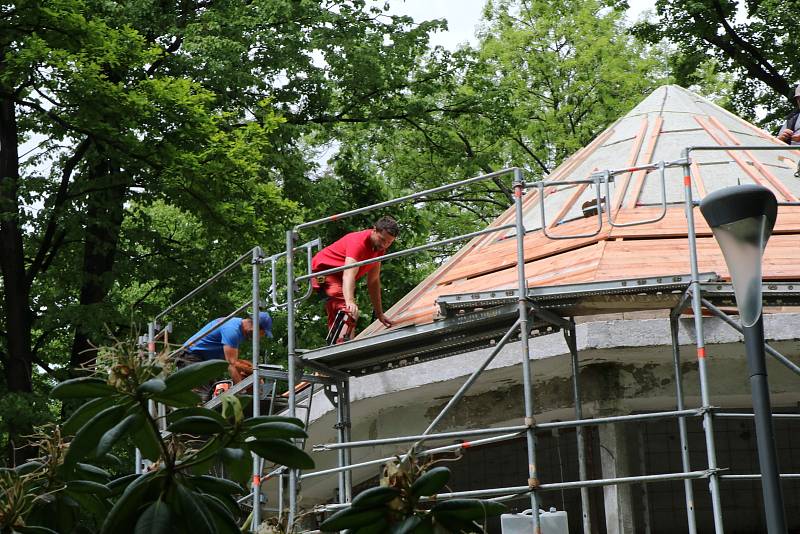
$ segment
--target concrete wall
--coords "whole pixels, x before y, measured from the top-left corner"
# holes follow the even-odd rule
[[[583,387],[584,416],[675,409],[675,389],[668,320],[662,318],[593,320],[578,325],[576,333],[580,355],[580,379]],[[359,440],[419,433],[435,417],[468,375],[490,352],[485,350],[373,375],[351,379],[353,440]],[[518,343],[512,343],[503,349],[467,395],[436,430],[443,431],[521,424],[523,414],[521,368]],[[574,419],[570,359],[561,333],[532,340],[529,356],[533,362],[536,415],[537,422]],[[739,335],[716,318],[707,318],[705,322],[712,404],[722,407],[739,408],[750,406],[748,376]],[[766,333],[776,348],[796,362],[800,360],[798,345],[800,314],[783,313],[766,316]],[[695,357],[693,319],[681,319],[680,339],[683,359],[681,370],[688,408],[700,404],[698,373]],[[800,401],[800,378],[771,360],[769,370],[774,407],[795,409]],[[321,394],[314,401],[309,443],[335,442],[335,416],[330,405]],[[303,484],[303,506],[330,499],[336,484],[336,476],[310,479]],[[404,445],[354,449],[352,461],[357,462],[404,452]],[[336,465],[336,452],[314,454],[319,469]],[[369,479],[377,473],[376,466],[356,471],[355,481]],[[523,466],[514,485],[525,484],[526,474]],[[486,487],[495,486],[487,479]]]

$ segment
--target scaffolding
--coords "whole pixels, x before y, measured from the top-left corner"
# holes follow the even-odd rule
[[[296,469],[278,468],[265,475],[262,461],[254,454],[252,491],[239,502],[252,501],[255,532],[261,520],[261,487],[268,479],[278,480],[278,504],[274,510],[294,532],[300,480],[337,475],[339,503],[320,506],[315,510],[325,512],[347,507],[352,499],[352,469],[385,463],[390,457],[352,464],[350,451],[354,448],[411,442],[420,456],[461,449],[464,443],[421,449],[423,443],[433,440],[472,438],[470,446],[499,442],[525,436],[529,471],[524,485],[438,494],[435,498],[480,497],[502,500],[529,495],[533,532],[539,532],[539,497],[542,492],[570,489],[580,489],[583,533],[592,533],[589,494],[590,487],[675,480],[683,480],[689,533],[697,532],[692,480],[707,479],[716,534],[724,533],[719,482],[758,479],[759,475],[723,474],[715,454],[714,421],[717,417],[753,418],[753,413],[723,414],[711,404],[702,313],[704,309],[739,331],[741,327],[719,307],[736,305],[732,287],[712,273],[700,273],[698,264],[691,168],[693,151],[792,150],[783,146],[688,146],[677,160],[596,172],[584,180],[525,182],[521,168],[510,168],[297,225],[286,233],[286,250],[266,258],[258,246],[153,319],[148,328],[148,350],[154,355],[160,319],[248,258],[252,264],[252,299],[226,318],[231,318],[251,305],[255,325],[261,308],[260,268],[270,265],[272,306],[286,309],[288,317],[288,370],[276,370],[261,362],[258,336],[253,336],[253,374],[240,389],[252,385],[254,399],[259,399],[260,377],[274,381],[285,380],[288,384],[287,414],[294,417],[303,406],[308,420],[314,390],[299,396],[295,387],[302,381],[321,384],[336,410],[337,443],[316,444],[312,450],[337,451],[337,467],[302,474]],[[511,230],[515,231],[517,289],[442,296],[436,301],[443,318],[430,324],[394,329],[382,334],[308,351],[298,350],[295,325],[297,304],[311,295],[310,279],[389,260],[476,237]],[[595,186],[598,226],[592,235],[598,235],[604,224],[615,226],[647,225],[661,220],[667,212],[665,168],[683,169],[683,187],[691,272],[651,278],[528,288],[525,273],[523,198],[531,185],[539,195],[542,231],[546,233],[544,189],[572,184]],[[676,410],[593,418],[583,417],[575,316],[647,309],[669,310],[675,385]],[[345,218],[444,193],[476,183],[512,176],[514,222],[419,246],[337,268],[311,273],[311,257],[319,239],[298,246],[300,232]],[[493,348],[422,434],[360,441],[351,440],[349,379],[487,347]],[[604,424],[676,418],[680,437],[682,472],[588,480],[584,428]],[[437,424],[448,414],[511,339],[518,340],[523,377],[524,417],[521,425],[434,433]],[[570,354],[575,420],[536,423],[534,400],[529,338],[562,331]],[[604,187],[607,207],[615,176],[637,171],[659,171],[661,196],[658,216],[622,224],[614,220],[614,209],[604,209],[601,191]],[[536,430],[576,428],[579,480],[556,483],[541,482],[537,469]],[[678,317],[690,306],[693,313],[701,405],[690,409],[685,405],[678,337]],[[686,421],[690,418],[702,418],[706,449],[706,469],[690,471]],[[800,281],[764,284],[763,293],[767,305],[800,305]],[[278,302],[277,262],[286,261],[286,302]],[[800,367],[767,344],[765,351],[797,375]],[[296,275],[295,261],[304,251],[307,258],[305,274]],[[587,233],[573,236],[545,234],[554,240],[586,237]],[[253,402],[253,416],[259,416],[260,402]],[[800,414],[781,414],[774,417],[798,419]],[[800,474],[781,474],[782,478],[799,478]],[[309,283],[306,291],[299,295],[302,283]],[[315,373],[301,374],[306,367]]]

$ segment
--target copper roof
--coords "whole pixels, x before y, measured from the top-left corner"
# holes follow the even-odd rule
[[[604,226],[597,236],[554,241],[543,234],[538,192],[529,188],[524,200],[526,277],[529,287],[683,274],[690,272],[686,221],[684,212],[683,175],[681,168],[666,169],[667,215],[657,223],[624,228]],[[674,85],[661,86],[582,149],[570,157],[549,175],[546,181],[564,181],[587,178],[593,171],[634,167],[652,162],[677,160],[686,146],[766,146],[784,144],[760,129],[694,93]],[[516,287],[516,242],[513,231],[503,234],[490,234],[472,240],[387,312],[399,326],[430,323],[438,313],[435,301],[438,296]],[[780,202],[796,202],[800,196],[800,179],[795,177],[800,151],[719,151],[692,153],[692,186],[695,200],[716,189],[739,183],[758,183],[772,190]],[[617,176],[608,204],[617,223],[650,219],[661,210],[661,184],[657,172],[638,171]],[[766,250],[763,270],[764,280],[800,280],[800,206],[780,206],[774,234]],[[596,198],[593,184],[545,188],[544,201],[548,234],[571,235],[590,233],[597,227],[597,218],[583,216],[582,204]],[[719,250],[697,209],[695,216],[700,271],[728,275]],[[513,223],[513,207],[495,220],[492,225]],[[362,333],[362,337],[384,329],[376,323]]]

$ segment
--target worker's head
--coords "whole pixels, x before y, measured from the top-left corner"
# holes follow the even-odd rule
[[[794,97],[796,103],[800,108],[800,84],[798,84],[795,88]]]
[[[267,312],[263,311],[259,313],[259,335],[262,336],[266,335],[267,337],[272,338],[272,320],[270,316]],[[251,317],[249,317],[242,320],[242,332],[248,337],[252,336],[253,330],[253,322]]]
[[[373,248],[376,250],[385,250],[389,248],[399,233],[399,227],[397,221],[393,218],[389,216],[384,216],[375,222],[371,236],[370,236]]]

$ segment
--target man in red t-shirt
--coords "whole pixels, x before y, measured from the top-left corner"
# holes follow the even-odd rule
[[[366,274],[369,296],[377,319],[388,328],[393,324],[384,314],[381,299],[380,262],[371,264],[312,279],[312,284],[325,300],[325,308],[327,313],[329,330],[333,326],[337,312],[342,309],[347,315],[347,320],[337,342],[348,338],[352,335],[359,310],[355,300],[355,282]],[[312,273],[344,266],[383,255],[393,242],[400,231],[398,225],[393,218],[386,216],[378,220],[371,229],[349,233],[316,254],[312,260]]]

